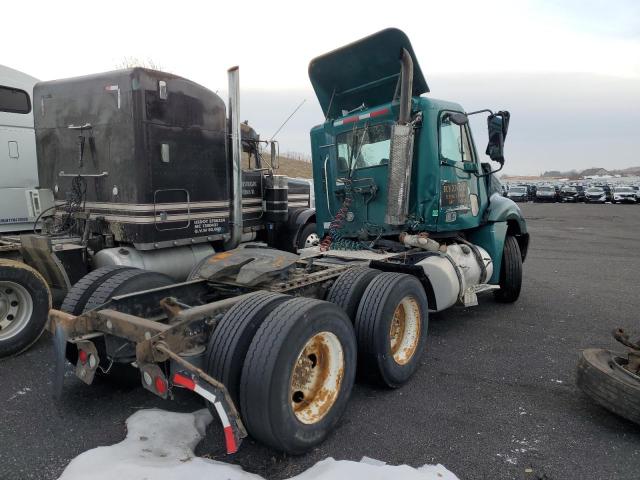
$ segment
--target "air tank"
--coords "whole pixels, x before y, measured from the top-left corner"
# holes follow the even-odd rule
[[[266,177],[265,200],[265,219],[269,222],[279,223],[288,221],[288,178],[283,175],[271,175]]]

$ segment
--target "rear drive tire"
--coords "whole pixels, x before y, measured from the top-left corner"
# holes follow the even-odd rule
[[[601,349],[586,349],[581,352],[577,369],[577,384],[585,394],[598,404],[610,411],[640,425],[640,377],[624,370],[620,364],[621,357],[607,350]]]
[[[215,329],[208,343],[206,362],[207,373],[224,384],[235,404],[239,407],[239,393],[242,370],[249,347],[258,329],[273,309],[291,297],[287,295],[271,292],[261,291],[255,293],[250,297],[236,304],[227,311]],[[213,404],[206,402],[212,414],[216,415]]]
[[[369,284],[381,271],[366,267],[356,267],[347,271],[339,276],[329,290],[326,300],[337,305],[343,309],[351,320],[355,322],[356,313],[364,292]]]
[[[84,311],[92,310],[107,302],[112,297],[131,293],[173,284],[175,281],[170,277],[164,274],[139,269],[135,268],[131,268],[117,273],[106,280],[96,288],[87,301],[85,306]]]
[[[281,304],[273,310],[258,330],[251,344],[244,363],[240,391],[240,402],[245,424],[250,434],[256,439],[272,447],[291,454],[302,454],[324,440],[335,427],[344,411],[353,386],[356,367],[356,344],[352,324],[343,310],[331,303],[313,299],[298,297]]]
[[[112,297],[149,289],[170,285],[176,282],[170,277],[160,273],[134,268],[130,268],[119,272],[103,281],[103,283],[97,286],[85,305],[84,312],[94,309],[104,304]],[[137,369],[133,367],[128,363],[114,360],[113,364],[108,360],[104,343],[100,342],[96,344],[101,359],[102,368],[109,368],[108,372],[103,376],[120,384],[132,385],[140,382],[140,375]],[[67,344],[66,355],[67,359],[74,365],[77,361],[77,348],[71,344]],[[102,374],[99,368],[97,373]]]
[[[521,253],[518,242],[514,236],[507,235],[503,249],[502,262],[500,272],[500,279],[499,281],[500,289],[494,292],[494,296],[497,301],[503,303],[513,303],[518,299],[521,291],[522,279],[522,270],[523,270]]]
[[[117,274],[123,271],[132,269],[132,267],[117,265],[107,265],[92,271],[80,279],[68,292],[61,306],[60,310],[76,316],[82,314],[89,299],[96,289],[108,279]]]
[[[428,321],[428,301],[423,287],[419,280],[408,274],[385,272],[375,277],[365,290],[356,315],[355,328],[358,344],[359,369],[364,375],[381,382],[388,387],[395,388],[407,382],[417,369],[426,344]]]
[[[38,340],[44,330],[52,303],[51,294],[45,279],[33,268],[21,262],[5,259],[0,259],[0,357],[16,355],[27,349]]]

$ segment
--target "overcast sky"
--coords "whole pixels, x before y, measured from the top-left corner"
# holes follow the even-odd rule
[[[391,25],[407,32],[434,97],[459,101],[469,110],[486,107],[511,110],[512,118],[506,149],[508,173],[534,174],[549,169],[586,168],[592,166],[623,167],[640,165],[640,0],[441,1],[387,2],[312,2],[240,1],[223,2],[112,0],[106,2],[76,1],[36,2],[25,0],[4,4],[0,63],[46,80],[111,70],[127,57],[151,60],[165,69],[195,81],[225,95],[227,67],[241,65],[242,114],[265,137],[269,137],[302,100],[307,101],[279,135],[282,150],[309,152],[308,130],[323,119],[308,79],[306,69],[311,58]],[[478,148],[483,151],[486,136],[483,122],[473,122]]]

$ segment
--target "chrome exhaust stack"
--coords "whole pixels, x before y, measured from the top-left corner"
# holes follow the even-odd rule
[[[392,128],[387,188],[387,205],[385,217],[385,223],[396,226],[404,225],[407,221],[408,211],[409,192],[410,188],[414,138],[414,131],[413,126],[410,122],[411,118],[411,108],[413,85],[413,62],[411,56],[407,50],[403,48],[401,59],[401,76],[400,109],[397,123]]]
[[[399,113],[398,124],[402,125],[406,125],[410,120],[413,83],[413,62],[411,56],[407,50],[403,48],[402,50],[401,63],[401,80],[400,103],[400,109]]]
[[[242,215],[242,171],[241,164],[242,152],[241,125],[239,112],[240,104],[239,67],[236,66],[228,69],[229,97],[228,105],[231,136],[232,170],[232,201],[229,220],[230,230],[229,238],[225,241],[224,250],[230,250],[236,248],[241,242],[243,230]]]

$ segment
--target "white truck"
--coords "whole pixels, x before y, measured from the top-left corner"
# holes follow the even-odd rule
[[[0,234],[14,233],[33,229],[35,221],[42,211],[43,204],[51,204],[48,198],[40,198],[42,193],[37,189],[38,179],[32,98],[33,87],[38,80],[28,75],[5,66],[0,66]]]
[[[48,288],[41,275],[33,269],[20,261],[19,238],[20,233],[34,230],[39,216],[54,205],[52,190],[38,188],[38,176],[33,111],[33,88],[38,79],[0,64],[0,353],[16,353],[27,347],[39,337],[51,302]],[[26,324],[32,315],[38,316],[37,326],[30,327]],[[32,327],[34,332],[22,338],[20,333]]]

